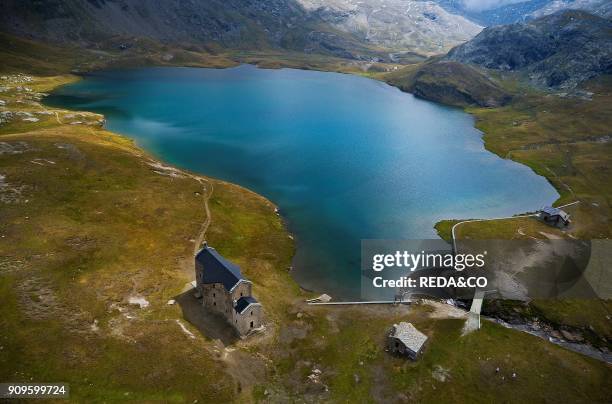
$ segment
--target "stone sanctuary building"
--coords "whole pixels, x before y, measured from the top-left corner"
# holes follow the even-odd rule
[[[203,306],[207,309],[221,314],[236,330],[241,337],[253,330],[261,327],[263,314],[261,305],[252,295],[252,283],[243,277],[238,266],[222,257],[215,249],[205,244],[201,251],[196,255],[195,260],[196,290],[202,299]]]
[[[387,338],[387,350],[395,354],[409,357],[413,360],[416,360],[423,348],[428,337],[419,331],[410,323],[402,322],[394,325]]]

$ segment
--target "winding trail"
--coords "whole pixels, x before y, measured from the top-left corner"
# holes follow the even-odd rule
[[[59,116],[58,112],[57,111],[53,111],[53,112],[55,116],[56,120],[60,125],[63,124],[60,119]]]
[[[205,236],[208,229],[211,223],[212,219],[211,212],[209,206],[209,201],[212,196],[214,191],[214,187],[212,182],[207,179],[202,177],[194,176],[193,178],[197,180],[202,186],[205,197],[204,198],[204,205],[206,216],[206,218],[201,227],[194,244],[194,256],[198,253],[201,247],[205,240]]]

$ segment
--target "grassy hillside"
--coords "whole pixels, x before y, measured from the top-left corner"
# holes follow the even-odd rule
[[[54,76],[60,73],[81,72],[110,67],[153,65],[167,65],[213,67],[228,67],[237,64],[225,56],[199,48],[190,50],[163,45],[149,40],[137,40],[130,49],[120,50],[115,44],[111,43],[106,46],[107,50],[95,50],[69,45],[53,45],[21,38],[0,32],[0,70],[6,73],[18,73],[26,71],[33,74]]]
[[[236,240],[236,244],[220,249],[246,266],[249,276],[260,268],[271,271],[288,266],[292,255],[292,244],[269,202],[239,187],[207,179],[203,182],[192,176],[158,166],[127,139],[101,129],[96,114],[75,115],[67,111],[55,111],[50,115],[35,114],[46,110],[35,103],[27,107],[18,104],[27,94],[12,90],[1,95],[10,109],[40,117],[40,122],[25,122],[17,114],[11,124],[0,127],[0,301],[0,346],[0,380],[62,380],[71,383],[73,399],[89,402],[116,399],[187,401],[198,399],[227,401],[235,396],[237,382],[224,372],[225,365],[216,358],[213,343],[193,338],[181,328],[187,326],[177,306],[168,306],[166,302],[181,292],[185,284],[193,278],[192,267],[193,242],[205,218],[204,201],[213,185],[216,192],[210,202],[215,219],[210,229],[212,239]],[[38,92],[73,79],[69,76],[21,83]],[[239,235],[247,234],[246,228],[250,229],[249,242],[259,244],[249,249],[238,243]],[[130,303],[130,297],[141,297],[150,303],[145,309]],[[215,383],[196,383],[192,381],[216,373]],[[232,227],[226,227],[223,214],[229,210],[233,212]],[[242,255],[232,254],[232,247],[239,247]]]
[[[77,55],[74,49],[56,47],[25,39],[18,38],[4,33],[0,33],[0,67],[3,72],[8,73],[16,73],[28,71],[34,74],[47,74],[52,73],[56,74],[60,73],[67,72],[79,63]]]
[[[584,90],[593,95],[568,97],[556,94],[546,94],[524,91],[510,104],[504,108],[492,109],[473,108],[467,110],[476,117],[476,126],[484,132],[485,147],[504,158],[509,158],[527,165],[537,173],[547,178],[562,196],[556,204],[562,204],[578,200],[582,201],[574,211],[574,225],[567,231],[573,236],[585,238],[609,238],[612,233],[612,172],[608,169],[612,162],[612,146],[609,129],[612,124],[612,77],[604,76],[585,84]]]
[[[33,74],[54,76],[58,74],[78,73],[110,68],[153,66],[175,66],[221,68],[232,67],[242,63],[254,64],[263,68],[296,68],[351,73],[370,76],[400,68],[401,64],[354,60],[314,53],[294,52],[270,49],[248,50],[233,50],[215,46],[182,48],[143,39],[134,41],[129,49],[120,50],[121,39],[108,40],[102,48],[107,50],[96,50],[66,45],[51,45],[0,33],[0,71],[7,73],[20,73],[26,71]],[[409,54],[402,57],[402,63],[416,63],[424,60],[420,55]]]

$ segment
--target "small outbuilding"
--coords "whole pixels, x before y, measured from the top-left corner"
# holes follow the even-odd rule
[[[557,225],[561,224],[567,227],[571,223],[570,216],[568,213],[558,208],[548,206],[543,208],[539,212],[539,217],[547,223]]]
[[[387,347],[388,351],[400,356],[407,356],[413,360],[416,360],[418,356],[422,351],[428,337],[419,331],[410,323],[405,322],[401,322],[398,324],[394,324],[387,338]]]

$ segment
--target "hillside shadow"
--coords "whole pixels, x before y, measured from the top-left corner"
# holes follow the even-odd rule
[[[220,340],[226,346],[233,344],[240,338],[234,328],[228,323],[224,317],[216,313],[211,312],[207,310],[202,306],[202,302],[194,296],[195,290],[192,288],[175,297],[175,299],[181,308],[184,319],[197,328],[200,333],[207,338],[213,340]]]

